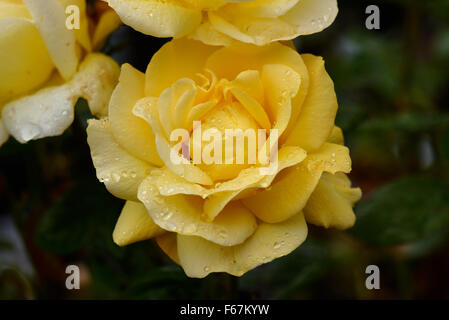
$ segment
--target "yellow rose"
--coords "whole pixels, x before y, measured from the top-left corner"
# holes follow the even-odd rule
[[[73,121],[73,108],[79,97],[87,98],[92,113],[104,116],[111,93],[117,82],[120,67],[111,59],[98,53],[91,53],[113,28],[118,25],[118,17],[114,19],[115,14],[112,10],[101,19],[93,36],[89,32],[85,0],[0,0],[0,112],[0,145],[5,142],[11,133],[21,143],[34,139],[61,134]],[[66,12],[67,8],[79,8],[79,15],[72,20]],[[73,29],[67,27],[68,23],[73,23]],[[76,11],[67,10],[69,14]]]
[[[348,147],[343,146],[343,132],[333,124],[338,106],[332,80],[325,71],[323,59],[312,55],[300,55],[293,49],[277,42],[263,47],[248,45],[228,47],[211,47],[194,40],[181,39],[168,42],[154,55],[144,75],[127,64],[122,66],[119,82],[111,98],[108,118],[88,121],[88,141],[98,178],[114,196],[127,200],[113,233],[113,239],[120,246],[154,237],[162,250],[182,267],[189,277],[203,277],[212,272],[225,272],[239,276],[259,265],[288,254],[303,242],[307,235],[307,222],[320,226],[342,229],[351,227],[356,220],[351,206],[362,196],[360,189],[353,188],[346,174],[352,170]],[[189,161],[174,163],[171,152],[177,143],[170,138],[175,129],[184,128],[195,136],[194,121],[200,121],[203,128],[215,129],[222,133],[229,129],[264,129],[279,136],[278,166],[274,172],[264,171],[268,164],[195,164]]]
[[[173,37],[177,38],[185,36],[198,40],[210,45],[228,45],[236,40],[257,45],[262,45],[279,40],[289,40],[301,35],[316,33],[328,27],[334,20],[338,11],[336,0],[172,0],[168,1],[150,0],[105,0],[118,14],[124,23],[143,33],[158,37]]]

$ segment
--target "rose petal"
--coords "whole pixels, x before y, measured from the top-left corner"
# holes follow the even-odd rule
[[[284,14],[294,7],[298,2],[303,0],[260,0],[256,1],[250,1],[231,6],[227,6],[223,8],[219,11],[228,15],[237,15],[249,17],[278,17]]]
[[[85,0],[58,0],[62,5],[65,11],[69,6],[75,6],[79,8],[80,16],[80,28],[73,29],[75,36],[76,41],[83,47],[86,52],[91,52],[92,48],[90,35],[89,32],[89,23],[88,19],[86,15],[86,4]],[[70,16],[66,13],[66,19]]]
[[[280,18],[281,19],[289,23],[295,27],[295,32],[293,38],[300,35],[306,35],[320,32],[332,24],[338,13],[337,0],[322,0],[318,1],[314,0],[300,0],[293,8]]]
[[[128,200],[137,201],[137,193],[138,187],[141,182],[150,172],[154,167],[145,162],[134,157],[122,148],[119,145],[114,139],[107,119],[97,120],[91,119],[87,129],[88,136],[87,140],[91,150],[91,154],[94,165],[96,169],[97,178],[104,183],[109,192],[119,198]]]
[[[151,218],[143,204],[139,202],[127,201],[124,206],[115,227],[113,234],[113,240],[117,245],[122,246],[159,236],[165,233],[166,231],[157,226]]]
[[[26,5],[21,2],[9,2],[1,1],[0,4],[0,18],[13,18],[11,17],[20,18],[24,18],[31,19],[31,16],[26,6]]]
[[[159,97],[163,90],[172,86],[175,81],[184,78],[194,79],[195,75],[199,72],[203,71],[207,58],[218,48],[207,46],[198,41],[184,39],[180,39],[175,41],[171,41],[165,44],[152,58],[146,71],[146,96]]]
[[[353,206],[361,197],[361,190],[358,188],[351,188],[351,183],[345,174],[339,173],[332,175],[328,173],[324,173],[310,197],[304,209],[304,214],[307,222],[327,228],[336,228],[342,230],[352,227],[354,225],[356,218],[353,211]]]
[[[158,37],[181,37],[191,32],[200,24],[202,16],[201,11],[187,8],[177,4],[176,2],[139,0],[129,0],[125,1],[119,0],[106,0],[111,7],[116,11],[124,23],[142,33]]]
[[[257,222],[253,215],[238,202],[234,202],[227,206],[213,222],[206,222],[201,219],[203,200],[199,197],[183,195],[165,196],[161,196],[152,178],[153,177],[149,177],[142,182],[139,188],[138,197],[144,204],[156,224],[165,230],[187,235],[196,235],[224,246],[229,246],[241,243],[253,233],[257,226]]]
[[[334,126],[329,137],[327,138],[327,142],[332,143],[343,145],[344,145],[344,138],[342,129],[337,126]]]
[[[116,63],[111,59],[101,54],[91,54],[81,63],[79,71],[70,82],[52,87],[52,81],[44,88],[33,94],[11,102],[5,106],[2,113],[4,123],[7,129],[19,142],[23,143],[36,139],[63,134],[73,121],[75,104],[80,97],[86,98],[93,114],[102,115],[106,113],[109,98],[117,80],[119,69]]]
[[[251,115],[261,127],[267,130],[271,129],[271,124],[267,114],[261,104],[242,89],[235,87],[230,89],[230,91],[233,95]]]
[[[1,18],[0,21],[0,52],[0,68],[1,72],[0,83],[0,103],[8,100],[33,89],[44,83],[51,75],[54,66],[46,47],[38,31],[34,25],[30,20],[23,18]]]
[[[8,139],[9,137],[9,133],[7,132],[5,127],[0,117],[0,146],[4,144]]]
[[[237,276],[241,276],[246,272],[262,264],[267,263],[277,258],[287,255],[303,243],[307,236],[307,227],[302,212],[295,216],[281,223],[273,224],[260,224],[255,233],[242,244],[230,247],[223,247],[199,237],[189,236],[178,234],[177,245],[178,254],[180,263],[188,277],[202,278],[213,272],[225,272]]]
[[[208,45],[213,46],[229,46],[236,42],[234,39],[222,33],[215,29],[209,21],[206,21],[199,26],[193,33],[189,35],[190,38],[196,40],[200,41]]]
[[[30,12],[34,22],[44,41],[51,57],[55,65],[65,80],[69,80],[76,72],[78,63],[75,46],[75,35],[73,31],[66,28],[66,18],[65,9],[61,3],[57,0],[48,0],[44,1],[36,0],[23,0]]]
[[[98,50],[103,47],[107,37],[122,24],[119,16],[117,15],[115,11],[111,10],[107,10],[106,12],[102,14],[98,23],[95,29],[94,34],[92,40],[94,50]]]
[[[176,263],[179,265],[180,264],[177,252],[177,233],[167,232],[166,233],[160,236],[156,237],[156,241],[159,246],[165,254]]]
[[[312,55],[307,54],[302,56],[309,72],[310,80],[309,91],[296,123],[293,128],[285,143],[288,145],[296,145],[300,146],[308,151],[318,150],[323,144],[329,136],[334,126],[334,122],[338,107],[337,99],[334,87],[333,81],[325,70],[324,61],[321,57],[317,57]]]
[[[182,163],[176,164],[172,161],[170,153],[172,147],[166,139],[158,117],[158,98],[147,98],[149,97],[139,100],[133,109],[133,113],[137,116],[147,121],[151,126],[156,138],[156,147],[159,155],[166,167],[170,169],[171,171],[193,183],[197,183],[205,185],[211,185],[212,181],[206,173],[191,163],[187,164]]]
[[[307,68],[301,56],[294,50],[288,46],[278,43],[273,43],[263,47],[257,47],[249,45],[242,45],[223,48],[218,50],[212,54],[207,61],[206,68],[212,70],[218,78],[235,79],[243,72],[250,70],[258,71],[262,75],[265,65],[275,65],[284,66],[284,69],[290,68],[294,71],[287,78],[283,72],[276,75],[276,81],[267,81],[264,85],[265,95],[271,96],[270,101],[277,102],[285,87],[292,89],[296,86],[300,86],[298,93],[292,97],[291,104],[291,113],[289,118],[294,124],[309,88],[309,76]],[[265,108],[271,120],[275,117],[275,113],[267,107]],[[268,74],[265,74],[265,80],[269,79]],[[291,86],[288,80],[292,80],[293,84]],[[295,74],[299,75],[299,84],[298,79]],[[277,82],[282,81],[282,85]],[[294,93],[294,90],[290,92]]]
[[[286,129],[292,117],[292,98],[296,97],[301,84],[301,78],[299,74],[289,67],[285,65],[275,64],[267,64],[263,66],[262,77],[263,84],[266,89],[266,96],[269,107],[267,107],[274,120],[273,128],[278,130],[278,135],[281,136]]]
[[[149,124],[144,120],[136,116],[132,112],[133,108],[137,101],[144,96],[144,74],[135,69],[129,64],[122,65],[119,82],[112,95],[109,104],[109,120],[115,140],[126,150],[136,157],[157,166],[164,164],[158,155],[155,142],[155,137]]]
[[[262,172],[260,167],[252,167],[242,170],[236,178],[219,184],[216,184],[214,188],[205,188],[197,184],[193,184],[178,176],[167,169],[163,169],[153,170],[150,176],[159,193],[164,196],[170,196],[183,194],[199,196],[205,199],[202,212],[202,217],[212,222],[215,218],[228,203],[236,198],[245,190],[257,188],[267,188],[279,172],[286,168],[293,166],[301,162],[306,156],[305,151],[300,148],[285,147],[279,151],[278,160],[278,165],[272,174],[267,174]]]
[[[326,143],[320,150],[313,154],[309,154],[303,162],[296,166],[285,170],[279,174],[273,183],[270,188],[262,190],[256,194],[241,200],[243,204],[247,207],[260,219],[269,223],[275,223],[283,221],[295,215],[303,209],[316,186],[323,172],[327,172],[334,173],[339,171],[346,172],[350,172],[351,164],[349,155],[349,151],[346,147],[338,145]]]

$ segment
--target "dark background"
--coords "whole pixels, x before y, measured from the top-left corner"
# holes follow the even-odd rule
[[[74,124],[63,136],[41,140],[22,145],[11,139],[0,150],[0,299],[168,299],[213,298],[318,299],[327,298],[350,299],[410,299],[449,298],[449,75],[449,0],[409,0],[361,1],[339,0],[340,13],[334,25],[319,34],[301,37],[294,42],[301,53],[312,53],[325,57],[327,69],[334,81],[340,105],[336,123],[342,128],[353,159],[352,181],[364,191],[364,197],[356,207],[357,222],[355,227],[345,232],[312,227],[305,243],[291,254],[254,270],[239,278],[223,274],[214,274],[200,280],[187,278],[180,267],[171,262],[151,240],[120,248],[112,242],[112,232],[124,201],[110,195],[96,179],[86,140],[86,120],[91,116],[84,101],[78,102]],[[127,62],[144,71],[153,53],[167,40],[144,36],[123,25],[110,38],[104,50],[120,63]],[[81,266],[81,290],[68,291],[65,287],[65,268],[69,263]],[[365,268],[372,263],[380,267],[382,289],[369,291],[365,287]],[[381,12],[381,30],[367,30],[365,26],[365,8],[370,4],[378,5]]]

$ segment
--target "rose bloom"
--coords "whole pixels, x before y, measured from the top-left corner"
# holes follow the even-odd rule
[[[237,40],[242,42],[262,45],[279,40],[289,40],[301,35],[316,33],[328,27],[334,20],[338,11],[336,0],[172,0],[168,1],[150,0],[105,0],[118,14],[124,23],[143,33],[158,37],[173,37],[177,38],[185,36],[198,40],[210,45],[228,45]]]
[[[338,107],[333,82],[325,71],[323,59],[312,55],[300,55],[292,48],[277,42],[263,47],[244,45],[229,47],[211,47],[194,40],[180,39],[165,44],[153,57],[144,75],[128,64],[122,66],[119,82],[112,95],[107,118],[89,121],[88,140],[97,176],[114,196],[127,200],[113,233],[113,240],[120,246],[154,237],[162,250],[183,268],[188,276],[201,278],[212,272],[225,272],[238,276],[257,266],[290,253],[307,238],[307,223],[328,228],[347,229],[355,223],[352,207],[362,194],[359,188],[351,188],[351,183],[346,174],[352,169],[348,148],[344,146],[342,131],[333,124]],[[261,164],[195,164],[190,161],[176,164],[171,160],[170,153],[176,143],[171,141],[170,134],[174,129],[183,128],[194,135],[192,121],[201,121],[202,129],[213,128],[224,134],[226,129],[266,129],[269,137],[274,128],[279,134],[278,166],[276,172],[262,173]]]
[[[61,134],[73,121],[75,104],[80,96],[87,100],[92,113],[100,116],[105,114],[110,96],[117,82],[119,71],[118,65],[111,59],[101,54],[91,52],[98,48],[105,38],[120,22],[113,11],[103,14],[96,26],[94,32],[90,33],[88,27],[91,22],[86,15],[86,4],[84,0],[0,0],[0,112],[0,145],[6,141],[10,133],[21,143],[34,139]],[[77,6],[79,10],[79,29],[70,30],[66,25],[67,19],[71,23],[77,23],[70,16],[71,11],[66,12],[67,6]]]

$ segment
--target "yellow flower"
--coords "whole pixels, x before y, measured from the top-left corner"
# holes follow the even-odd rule
[[[21,143],[34,139],[61,134],[73,121],[73,108],[79,97],[87,98],[92,113],[104,116],[111,93],[117,82],[120,67],[111,59],[98,53],[91,53],[114,27],[118,25],[119,18],[113,18],[114,13],[105,14],[92,36],[89,32],[85,0],[0,0],[0,112],[0,145],[5,142],[11,133]],[[70,15],[65,13],[75,6],[79,9],[78,20],[70,20]],[[67,27],[67,21],[74,24],[72,29]]]
[[[89,120],[88,141],[98,178],[114,196],[127,200],[113,233],[114,241],[120,246],[154,237],[162,250],[181,266],[189,277],[203,277],[212,272],[225,272],[239,276],[259,265],[288,254],[300,245],[307,237],[307,222],[320,226],[342,229],[351,227],[356,220],[351,206],[362,196],[360,189],[353,188],[346,174],[352,169],[349,151],[343,144],[342,131],[333,124],[338,106],[332,80],[325,71],[323,59],[312,55],[301,55],[288,46],[276,42],[263,47],[244,45],[228,47],[211,47],[194,40],[181,39],[168,42],[154,55],[144,75],[127,64],[122,66],[119,82],[113,93],[109,106],[109,117],[98,120]],[[271,134],[277,131],[279,138],[278,166],[274,172],[260,170],[269,164],[239,164],[195,163],[191,160],[174,164],[171,152],[175,145],[170,136],[174,129],[185,128],[191,135],[195,135],[194,121],[201,121],[202,129],[213,128],[222,133],[229,129],[264,129]]]
[[[173,37],[177,38],[185,36],[198,40],[210,45],[228,45],[236,40],[257,45],[262,45],[279,40],[289,40],[301,35],[316,33],[328,27],[334,20],[338,11],[336,0],[170,0],[166,1],[152,0],[105,0],[118,14],[124,23],[143,33],[158,37]]]

